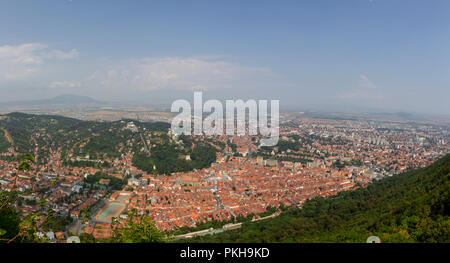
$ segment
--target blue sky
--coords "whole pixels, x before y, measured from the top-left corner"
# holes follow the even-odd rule
[[[53,0],[39,1],[2,0],[0,5],[0,90],[3,94],[0,101],[43,98],[69,93],[91,96],[102,100],[150,102],[165,101],[192,96],[194,90],[203,90],[205,97],[224,99],[233,98],[280,99],[280,106],[323,109],[364,109],[371,108],[395,111],[450,114],[450,1],[383,0],[325,1],[116,1]]]

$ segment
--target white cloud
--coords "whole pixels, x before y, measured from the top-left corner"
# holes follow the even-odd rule
[[[371,81],[364,75],[360,75],[360,87],[363,89],[375,89],[377,88],[375,84]]]
[[[53,50],[44,55],[44,57],[48,58],[65,59],[73,59],[78,57],[79,55],[79,51],[75,49],[70,50],[72,51],[66,52],[59,50]]]
[[[36,51],[46,48],[46,46],[42,44],[38,43],[30,43],[28,44],[24,44],[16,46],[12,46],[8,45],[0,46],[0,59],[3,60],[8,59],[13,61],[18,60],[22,60],[26,61],[30,59],[36,58],[36,56],[32,54]]]
[[[55,60],[66,60],[73,59],[79,56],[79,52],[75,49],[64,51],[57,49],[51,49],[42,43],[30,43],[16,46],[0,46],[0,84],[4,87],[46,87],[51,90],[60,89],[75,89],[82,92],[110,97],[139,96],[145,92],[159,90],[172,90],[172,92],[198,90],[214,90],[233,89],[245,91],[252,88],[259,91],[271,84],[274,84],[274,74],[269,68],[246,66],[224,60],[224,56],[141,58],[115,61],[109,60],[98,60],[96,65],[86,65],[94,68],[94,73],[84,78],[76,78],[72,74],[68,64],[62,73],[59,65],[55,64]]]
[[[19,79],[27,76],[37,71],[37,66],[43,63],[43,59],[34,53],[45,48],[45,46],[41,44],[37,43],[31,43],[15,46],[11,46],[7,45],[3,46],[0,46],[0,80],[4,79],[9,80]]]
[[[0,46],[0,81],[5,80],[17,80],[26,78],[35,73],[37,73],[46,60],[51,58],[58,59],[71,59],[76,57],[80,54],[75,48],[68,52],[64,52],[60,50],[50,50],[46,45],[39,43],[26,43],[28,44],[14,45],[16,46],[8,45]]]
[[[360,77],[359,82],[357,87],[340,93],[337,97],[340,99],[351,100],[374,100],[383,99],[383,97],[380,93],[376,85],[372,81],[368,79],[368,77],[364,75],[360,75]]]
[[[272,74],[268,68],[249,67],[219,60],[211,60],[198,58],[166,57],[164,58],[148,58],[125,61],[113,66],[107,66],[96,71],[87,81],[92,86],[99,85],[106,88],[113,89],[128,89],[142,91],[165,89],[188,90],[202,90],[234,87],[238,83],[242,84],[259,78],[263,78]]]
[[[81,87],[81,83],[80,82],[72,81],[53,81],[49,86],[49,88],[55,89],[66,88],[72,88]]]

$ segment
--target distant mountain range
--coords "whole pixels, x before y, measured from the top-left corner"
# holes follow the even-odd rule
[[[17,101],[0,103],[0,107],[4,107],[25,106],[33,106],[54,105],[69,105],[92,104],[103,104],[106,102],[99,101],[89,97],[85,96],[76,95],[70,94],[66,94],[64,95],[60,95],[49,99],[31,100]]]

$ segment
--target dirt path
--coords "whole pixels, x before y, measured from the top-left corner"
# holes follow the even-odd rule
[[[14,145],[14,141],[10,134],[5,128],[1,128],[2,131],[3,129],[4,135],[9,143],[12,145]]]

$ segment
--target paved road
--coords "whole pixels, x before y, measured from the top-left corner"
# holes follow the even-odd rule
[[[214,229],[212,228],[198,231],[180,235],[176,236],[175,236],[173,240],[177,240],[181,239],[194,237],[202,235],[219,233],[224,231],[233,230],[241,227],[243,223],[236,223],[234,224],[228,224],[218,229]],[[263,220],[276,217],[281,213],[277,212],[273,214],[268,216],[252,220],[252,222],[260,221]]]

